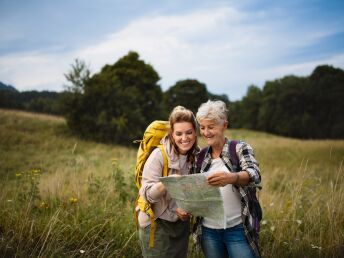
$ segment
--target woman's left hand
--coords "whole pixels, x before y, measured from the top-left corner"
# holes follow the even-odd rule
[[[183,221],[185,221],[189,219],[189,214],[180,208],[176,208],[176,214],[179,218],[180,219]]]
[[[208,177],[207,175],[207,182],[208,184],[213,186],[222,187],[228,184],[230,173],[227,173],[223,171],[212,172]]]

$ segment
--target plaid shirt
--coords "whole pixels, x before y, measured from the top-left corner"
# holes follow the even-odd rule
[[[254,156],[252,147],[248,144],[242,141],[238,141],[236,147],[236,151],[239,161],[240,167],[240,171],[246,171],[249,175],[250,181],[248,186],[238,186],[237,188],[241,196],[241,215],[244,227],[245,235],[256,257],[260,257],[260,254],[258,244],[258,239],[251,232],[250,216],[251,216],[248,206],[247,187],[260,187],[261,177],[258,163]],[[230,159],[229,146],[230,140],[226,139],[220,157],[228,169],[232,172],[237,172],[237,168],[233,167]],[[198,173],[202,173],[207,171],[210,167],[212,162],[211,153],[211,146],[205,155],[200,171],[196,171],[196,164],[194,167],[194,172]]]

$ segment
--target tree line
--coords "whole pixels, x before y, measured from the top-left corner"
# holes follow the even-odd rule
[[[104,142],[127,144],[135,139],[140,139],[145,128],[154,119],[166,119],[170,111],[175,105],[182,105],[196,112],[199,105],[209,99],[221,99],[229,105],[229,122],[231,128],[247,128],[292,137],[311,139],[331,138],[335,139],[344,138],[344,87],[344,70],[325,65],[316,67],[310,76],[304,77],[288,76],[272,81],[267,81],[261,89],[253,84],[249,87],[246,94],[241,100],[231,102],[226,94],[218,95],[209,92],[205,84],[193,79],[181,80],[164,92],[158,83],[160,77],[151,65],[141,60],[138,53],[130,52],[111,65],[106,65],[97,73],[91,75],[90,70],[84,62],[77,59],[65,76],[68,83],[63,92],[18,92],[12,87],[0,85],[0,107],[21,109],[38,112],[64,115],[71,130],[82,137]]]
[[[255,86],[250,86],[245,97],[241,100],[232,104],[232,118],[235,127],[239,127],[263,131],[285,136],[308,139],[335,139],[344,138],[344,71],[327,65],[323,65],[315,68],[311,75],[306,77],[288,76],[272,81],[267,81],[262,89]]]

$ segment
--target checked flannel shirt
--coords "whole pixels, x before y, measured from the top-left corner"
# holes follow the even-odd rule
[[[239,161],[240,167],[240,171],[246,171],[249,175],[250,180],[249,185],[244,187],[240,186],[238,188],[241,198],[241,215],[244,227],[245,235],[256,257],[258,258],[260,257],[260,253],[258,245],[258,240],[250,231],[251,226],[250,223],[250,212],[248,206],[247,187],[256,187],[260,188],[261,177],[258,163],[254,156],[253,150],[251,146],[245,142],[239,140],[236,146],[236,151]],[[234,172],[235,170],[230,160],[230,155],[229,148],[230,140],[226,139],[220,157],[224,163],[231,172]],[[200,173],[206,172],[210,167],[212,161],[211,154],[211,146],[205,155],[201,168]],[[199,171],[193,171],[197,173]]]

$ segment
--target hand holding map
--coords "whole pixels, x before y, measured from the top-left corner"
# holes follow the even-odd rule
[[[220,191],[218,187],[211,186],[206,183],[206,178],[205,173],[201,174],[194,174],[185,176],[171,177],[160,177],[159,179],[165,186],[168,192],[172,198],[176,201],[177,205],[185,211],[195,216],[205,216],[217,219],[223,220],[224,212],[223,204],[223,200]]]

